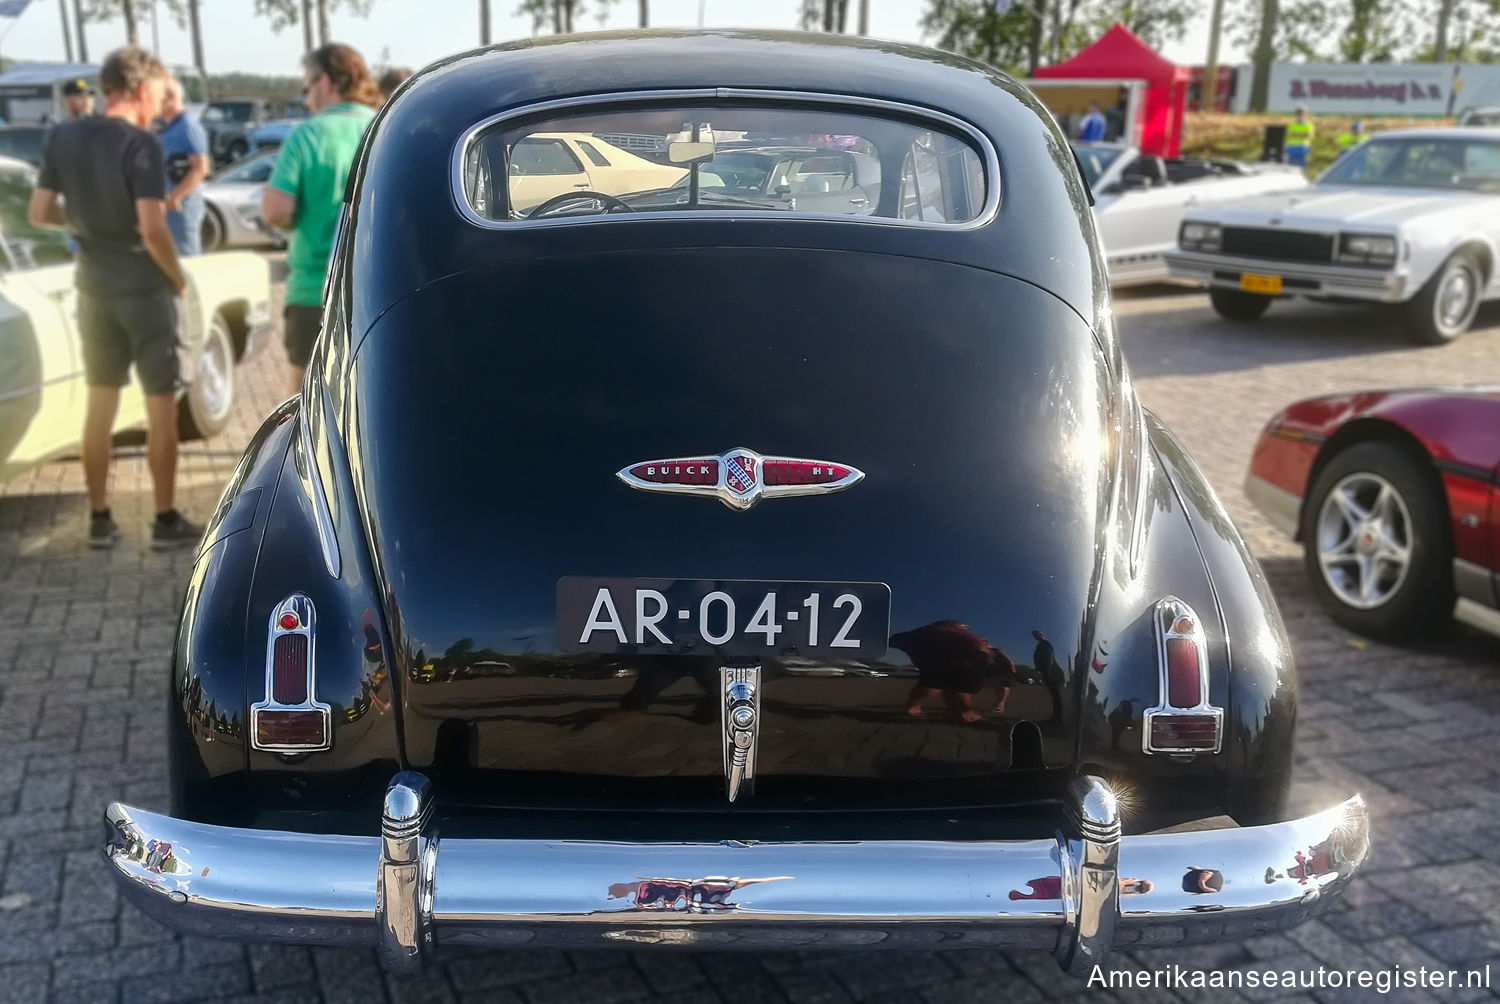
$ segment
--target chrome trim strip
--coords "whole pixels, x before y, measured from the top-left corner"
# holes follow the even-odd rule
[[[298,471],[312,499],[317,533],[326,570],[333,579],[340,578],[341,564],[336,532],[322,477],[318,470],[311,428],[312,420],[307,408],[301,408],[299,416],[299,434],[300,456],[297,463]],[[317,392],[320,398],[327,392],[309,376],[302,402],[311,400],[310,393]],[[320,401],[316,406],[320,421],[325,417],[326,401]]]
[[[435,812],[430,781],[420,773],[405,770],[393,777],[385,796],[381,825],[381,850],[376,889],[376,924],[379,953],[386,968],[393,973],[411,973],[420,970],[433,949],[432,917],[437,843],[432,821]]]
[[[710,88],[657,89],[554,99],[509,109],[483,119],[462,134],[450,160],[450,192],[460,215],[472,225],[493,230],[536,227],[593,225],[652,220],[765,220],[783,225],[813,221],[882,225],[961,232],[986,227],[998,213],[1001,196],[1001,175],[998,155],[988,137],[976,127],[946,112],[914,104],[874,98],[809,91],[724,87]],[[973,144],[983,160],[986,180],[985,203],[973,219],[960,223],[939,223],[870,216],[860,217],[838,214],[748,210],[714,210],[710,212],[667,211],[535,220],[492,220],[479,216],[473,209],[464,190],[465,163],[470,147],[479,134],[508,121],[568,110],[585,110],[602,106],[671,101],[700,102],[712,100],[749,101],[803,105],[833,105],[920,119],[958,131]]]
[[[1399,280],[1404,289],[1408,276],[1400,271],[1371,272],[1368,268],[1341,267],[1187,251],[1179,249],[1164,255],[1170,274],[1186,278],[1202,279],[1205,272],[1222,271],[1270,275],[1290,279],[1316,282],[1365,291],[1374,291],[1389,295],[1391,281]],[[1303,295],[1325,291],[1289,289],[1283,295]]]
[[[316,699],[315,644],[315,610],[310,598],[300,593],[295,593],[285,599],[272,610],[268,628],[263,699],[251,705],[250,739],[252,748],[269,752],[301,753],[327,751],[332,745],[331,706]],[[287,635],[304,635],[307,640],[306,695],[304,702],[293,705],[281,704],[274,699],[273,692],[275,646],[278,638]],[[322,715],[324,743],[318,746],[259,743],[258,716],[262,710],[285,711],[318,711]],[[296,617],[299,623],[294,628],[281,628],[280,617],[289,613]]]
[[[1086,775],[1074,779],[1069,786],[1065,807],[1067,832],[1059,834],[1059,847],[1066,846],[1068,866],[1063,871],[1065,889],[1070,887],[1077,919],[1059,940],[1056,956],[1064,971],[1082,977],[1106,962],[1115,941],[1115,929],[1119,914],[1119,883],[1118,866],[1121,831],[1119,809],[1115,794],[1108,784],[1098,777]]]
[[[1479,603],[1466,597],[1460,597],[1456,602],[1454,614],[1455,618],[1479,630],[1500,636],[1500,610]]]
[[[1142,748],[1144,753],[1177,755],[1216,754],[1221,751],[1223,738],[1223,710],[1209,703],[1209,665],[1202,622],[1190,605],[1174,596],[1167,596],[1158,601],[1154,610],[1159,676],[1159,703],[1142,714]],[[1170,704],[1169,677],[1166,647],[1168,640],[1184,639],[1192,641],[1196,649],[1199,675],[1199,703],[1191,707],[1180,707]],[[1186,716],[1214,718],[1214,744],[1212,748],[1178,748],[1153,746],[1151,725],[1154,719]],[[1191,621],[1191,631],[1177,632],[1174,626],[1184,617]]]
[[[1078,939],[1091,951],[1104,947],[1110,903],[1118,902],[1111,941],[1117,947],[1222,941],[1287,928],[1325,910],[1356,874],[1368,850],[1368,820],[1358,796],[1318,814],[1265,826],[1123,837],[1117,841],[1118,898],[1101,888],[1066,903],[1064,875],[1107,876],[1107,860],[1091,868],[1084,842],[1060,837],[1007,841],[897,841],[654,843],[560,840],[452,839],[430,843],[432,898],[417,897],[438,943],[446,945],[631,947],[642,944],[765,949],[804,946],[934,947],[989,946],[1052,950],[1073,940],[1094,899],[1094,937]],[[105,858],[126,899],[171,929],[232,940],[351,946],[377,946],[378,871],[386,838],[307,834],[223,827],[181,820],[115,803],[106,810]],[[1108,821],[1093,811],[1076,814],[1091,827]],[[1184,877],[1217,876],[1188,892]]]
[[[0,403],[53,386],[77,379],[85,375],[84,370],[80,370],[46,380],[38,384],[30,384],[17,389],[0,393]]]
[[[1244,491],[1248,499],[1274,528],[1293,540],[1298,539],[1302,498],[1254,474],[1248,474],[1244,483]]]
[[[724,768],[728,801],[734,802],[741,790],[753,795],[760,723],[760,667],[720,667],[721,711]]]
[[[1149,458],[1153,449],[1146,424],[1143,406],[1135,395],[1132,387],[1138,458],[1135,488],[1136,493],[1132,532],[1129,550],[1128,565],[1131,577],[1135,578],[1139,573],[1141,556],[1143,551],[1148,520],[1148,505],[1151,495],[1146,482],[1150,475]]]

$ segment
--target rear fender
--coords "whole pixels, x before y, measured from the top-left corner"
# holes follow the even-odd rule
[[[1226,778],[1225,755],[1208,753],[1175,756],[1144,752],[1143,713],[1162,702],[1155,605],[1165,597],[1176,597],[1191,606],[1200,619],[1205,636],[1209,669],[1208,703],[1223,709],[1231,701],[1228,645],[1213,586],[1189,527],[1192,515],[1173,489],[1173,471],[1160,460],[1153,421],[1136,414],[1141,438],[1126,453],[1135,455],[1136,472],[1122,468],[1121,479],[1126,485],[1119,500],[1112,539],[1106,551],[1093,650],[1081,654],[1083,687],[1078,759],[1081,771],[1100,773],[1128,793],[1126,824],[1161,825],[1182,819],[1202,818],[1223,812]]]
[[[284,402],[260,426],[235,469],[208,524],[187,585],[174,650],[168,713],[169,779],[173,815],[212,822],[204,807],[212,790],[243,781],[247,769],[248,727],[245,704],[244,651],[248,595],[272,500],[283,472],[286,455],[296,433],[297,400]]]
[[[233,707],[237,724],[232,759],[220,738],[196,740],[201,785],[177,784],[186,817],[245,825],[258,816],[262,825],[275,825],[275,813],[301,810],[312,804],[324,810],[372,804],[401,762],[386,629],[358,520],[345,517],[331,534],[320,533],[318,483],[326,489],[329,509],[347,515],[356,512],[341,454],[322,453],[325,463],[312,463],[314,438],[306,434],[296,399],[283,407],[275,436],[280,448],[255,462],[265,482],[256,505],[254,548],[247,556],[234,548],[230,576],[220,576],[201,562],[190,589],[178,646],[189,654],[178,670],[183,681],[212,659],[219,707]],[[332,747],[326,751],[290,754],[253,749],[248,707],[266,697],[266,668],[271,614],[282,601],[298,592],[310,599],[316,612],[312,654],[315,670],[314,697],[331,708]],[[178,729],[191,735],[187,715],[178,713]],[[205,752],[216,741],[220,748]]]
[[[1152,417],[1150,421],[1153,446],[1170,479],[1208,573],[1224,631],[1227,701],[1222,755],[1228,788],[1226,808],[1242,825],[1255,825],[1283,817],[1290,785],[1297,699],[1297,676],[1286,631],[1267,580],[1221,502],[1180,442]]]

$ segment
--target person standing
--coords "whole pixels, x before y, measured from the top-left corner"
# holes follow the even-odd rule
[[[1351,123],[1349,129],[1340,135],[1337,139],[1340,155],[1354,148],[1366,140],[1364,132],[1362,121],[1355,118]]]
[[[1106,134],[1107,122],[1097,102],[1089,102],[1087,114],[1083,118],[1080,125],[1079,140],[1083,142],[1099,142],[1104,140]]]
[[[412,76],[412,70],[405,67],[391,67],[381,75],[377,82],[382,106],[387,103],[394,92],[403,82]]]
[[[1286,125],[1285,154],[1286,164],[1306,168],[1310,152],[1310,148],[1315,134],[1315,128],[1308,116],[1308,109],[1304,106],[1299,106],[1296,110],[1294,120]]]
[[[200,186],[209,172],[208,140],[205,130],[185,109],[183,87],[176,78],[169,78],[160,116],[165,124],[159,134],[164,151],[169,190],[167,197],[167,222],[179,255],[185,256],[201,254],[201,237],[205,206]]]
[[[276,166],[262,196],[261,215],[268,225],[290,231],[284,318],[284,339],[290,368],[291,394],[299,393],[322,320],[322,294],[344,189],[358,146],[379,102],[379,93],[362,56],[350,46],[331,42],[305,55],[303,95],[311,115],[290,133],[279,151]]]
[[[106,101],[105,114],[60,125],[49,134],[28,217],[35,226],[68,229],[80,245],[76,268],[77,314],[88,393],[81,450],[90,503],[89,544],[97,548],[112,547],[120,534],[106,500],[112,430],[121,387],[127,382],[132,363],[145,395],[148,431],[148,457],[157,516],[152,531],[153,546],[159,549],[197,543],[203,530],[180,515],[173,503],[177,454],[177,392],[183,384],[177,312],[187,284],[165,219],[166,177],[161,142],[147,127],[159,115],[168,73],[155,56],[129,45],[108,55],[99,74]]]
[[[62,97],[67,121],[71,122],[95,115],[95,104],[94,89],[84,78],[76,78],[64,84],[62,90]]]

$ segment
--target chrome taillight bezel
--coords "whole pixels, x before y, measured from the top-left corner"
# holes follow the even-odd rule
[[[1209,663],[1202,621],[1190,604],[1174,596],[1167,596],[1158,601],[1153,612],[1158,667],[1159,703],[1144,712],[1142,720],[1142,750],[1149,755],[1176,755],[1218,754],[1223,748],[1223,710],[1209,703]],[[1170,693],[1170,673],[1168,659],[1168,641],[1188,640],[1195,648],[1199,678],[1198,702],[1191,706],[1174,706]],[[1213,746],[1167,746],[1153,742],[1153,721],[1172,718],[1191,719],[1211,719],[1213,723]],[[1190,630],[1181,630],[1182,621],[1188,621]]]
[[[272,609],[269,621],[265,662],[264,699],[252,704],[250,710],[250,741],[253,749],[277,753],[309,753],[329,750],[332,744],[332,725],[331,706],[316,699],[316,651],[315,636],[316,616],[313,602],[305,594],[293,593]],[[282,703],[276,699],[274,685],[274,665],[277,640],[288,635],[303,635],[306,639],[305,689],[303,702],[294,704]],[[293,712],[320,716],[322,741],[318,744],[304,743],[262,742],[260,736],[260,717],[263,712]],[[280,621],[288,613],[297,620],[294,627],[283,627]]]

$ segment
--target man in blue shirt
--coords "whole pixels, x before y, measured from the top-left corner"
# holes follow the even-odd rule
[[[169,81],[162,105],[162,120],[165,124],[160,133],[165,159],[169,189],[166,201],[168,225],[180,256],[201,254],[201,235],[205,206],[199,187],[209,172],[208,142],[205,130],[185,111],[182,84],[174,78]]]
[[[1091,101],[1088,106],[1088,112],[1081,121],[1079,139],[1083,142],[1099,142],[1104,140],[1106,132],[1106,120],[1098,104]]]

